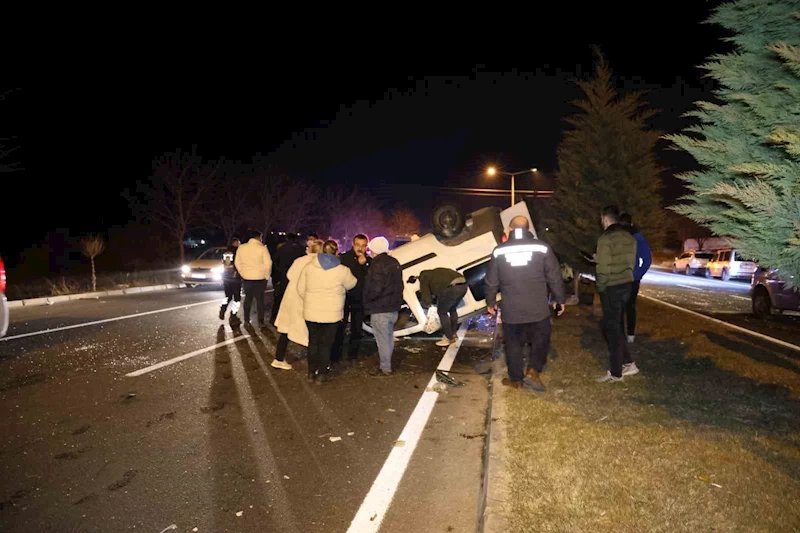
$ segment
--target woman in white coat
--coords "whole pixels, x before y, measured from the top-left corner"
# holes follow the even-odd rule
[[[323,241],[316,239],[310,241],[306,251],[307,255],[300,257],[293,262],[287,273],[288,284],[274,325],[280,334],[276,350],[276,358],[271,362],[272,367],[285,370],[292,370],[292,366],[285,361],[285,353],[290,341],[308,348],[309,336],[307,327],[304,317],[304,310],[303,301],[297,291],[297,282],[304,267],[310,263],[322,249]]]

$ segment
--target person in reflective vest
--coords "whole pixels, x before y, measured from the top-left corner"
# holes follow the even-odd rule
[[[545,242],[534,238],[529,228],[529,220],[524,217],[515,217],[510,224],[509,239],[494,249],[485,280],[488,311],[493,315],[497,309],[497,293],[501,293],[502,323],[509,377],[502,380],[503,385],[521,389],[525,378],[535,390],[545,390],[540,375],[544,368],[549,347],[551,331],[551,314],[547,290],[553,295],[553,307],[559,317],[564,312],[565,292],[559,263],[551,247]],[[525,372],[522,352],[526,342],[531,345],[529,364]]]

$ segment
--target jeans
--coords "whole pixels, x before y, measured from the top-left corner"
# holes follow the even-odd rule
[[[448,339],[453,340],[458,327],[458,320],[457,307],[466,294],[468,288],[467,284],[460,284],[458,285],[450,286],[441,291],[437,296],[437,309],[442,326],[443,333]]]
[[[550,343],[551,329],[551,318],[546,319],[538,322],[515,324],[503,322],[502,327],[509,377],[511,381],[522,381],[524,377],[524,370],[523,349],[526,342],[531,344],[529,366],[537,372],[542,372],[546,361]]]
[[[625,313],[627,321],[627,335],[633,336],[635,335],[636,319],[637,318],[636,311],[636,303],[640,286],[640,282],[636,281],[632,283],[631,295],[625,309]]]
[[[330,323],[319,323],[307,321],[306,322],[309,333],[308,356],[308,373],[312,376],[318,372],[320,375],[327,374],[330,363],[330,355],[336,332],[338,322]]]
[[[350,335],[348,343],[348,359],[353,360],[357,359],[361,340],[363,335],[363,323],[364,317],[362,305],[360,301],[353,301],[348,299],[345,303],[344,314],[344,320],[338,323],[336,336],[331,355],[331,361],[338,361],[342,358],[346,324],[350,315]]]
[[[245,292],[244,309],[244,321],[249,323],[251,309],[253,300],[255,300],[258,314],[259,323],[264,325],[265,315],[265,311],[264,296],[267,284],[267,279],[262,280],[243,280],[242,284]]]
[[[622,365],[633,362],[628,350],[624,332],[623,313],[631,297],[632,283],[626,283],[621,285],[607,287],[605,292],[600,294],[603,311],[603,327],[609,346],[609,370],[614,377],[622,377]]]
[[[378,348],[380,361],[380,369],[385,373],[392,372],[391,361],[394,345],[394,326],[398,318],[398,312],[391,312],[389,313],[377,313],[371,315],[371,323]]]
[[[289,340],[288,338],[288,334],[282,333],[279,338],[276,349],[276,357],[275,355],[276,360],[281,361],[281,362],[285,360],[285,355]]]
[[[274,325],[275,321],[277,318],[282,300],[284,296],[288,282],[289,281],[285,279],[277,282],[277,283],[273,280],[274,285],[273,302],[271,311],[270,322]]]

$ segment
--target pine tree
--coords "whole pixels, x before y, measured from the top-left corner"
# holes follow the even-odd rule
[[[585,99],[573,103],[582,111],[568,118],[567,122],[574,127],[566,133],[558,149],[558,169],[553,197],[553,218],[547,223],[550,228],[546,235],[563,261],[579,271],[587,271],[590,265],[581,258],[583,253],[591,254],[596,249],[596,241],[601,232],[600,213],[604,206],[613,204],[631,214],[634,224],[648,240],[652,249],[658,249],[663,240],[664,233],[663,214],[660,204],[660,168],[655,159],[655,148],[661,134],[649,128],[646,122],[655,113],[645,108],[642,94],[633,92],[620,96],[613,85],[611,71],[600,54],[594,78],[577,82],[585,94]]]
[[[689,114],[700,121],[684,131],[690,135],[673,135],[666,138],[694,157],[703,169],[681,175],[692,193],[683,199],[690,202],[672,208],[713,231],[716,235],[730,238],[737,249],[766,267],[778,268],[781,278],[790,286],[797,286],[800,279],[800,3],[796,0],[739,0],[720,6],[708,21],[721,25],[736,34],[730,39],[737,48],[731,54],[713,56],[703,67],[722,87],[714,93],[720,103],[698,102],[698,108]]]

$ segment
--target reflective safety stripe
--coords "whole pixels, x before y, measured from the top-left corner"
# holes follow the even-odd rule
[[[497,248],[494,252],[494,257],[505,256],[508,263],[512,266],[523,266],[527,264],[531,261],[533,253],[547,253],[548,249],[547,245],[535,244],[527,244],[523,245],[517,245]]]
[[[231,304],[231,314],[235,315],[236,314],[238,313],[240,302],[236,301],[233,301]]]

